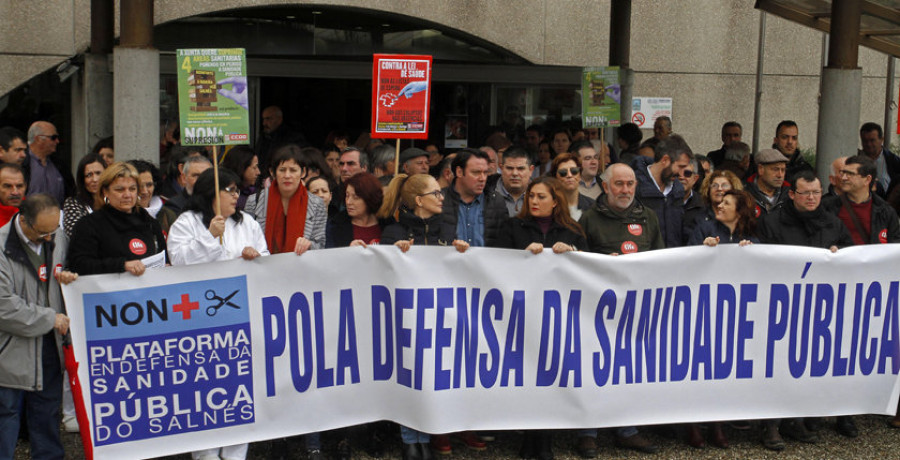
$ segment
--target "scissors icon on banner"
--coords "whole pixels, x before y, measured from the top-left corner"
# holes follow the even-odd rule
[[[235,309],[240,309],[240,307],[230,301],[240,290],[236,290],[224,298],[217,295],[212,289],[206,291],[205,295],[206,299],[218,301],[218,304],[208,306],[206,310],[207,315],[211,317],[216,315],[220,308],[226,305]]]

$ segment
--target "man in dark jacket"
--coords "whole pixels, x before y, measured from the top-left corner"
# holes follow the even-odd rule
[[[895,184],[893,179],[900,174],[900,158],[885,147],[882,127],[876,123],[869,122],[862,125],[860,132],[860,139],[862,147],[860,154],[863,154],[875,162],[876,168],[875,182],[877,186],[876,191],[884,199]]]
[[[800,171],[791,184],[789,194],[790,202],[766,215],[761,219],[757,230],[760,241],[767,244],[781,244],[824,248],[836,252],[839,248],[854,244],[850,235],[840,219],[820,206],[823,190],[819,179],[810,171]],[[807,429],[802,419],[788,419],[781,423],[780,430],[790,437],[799,441],[809,443],[818,442],[815,433]],[[774,450],[784,450],[784,444],[779,431],[779,419],[765,420],[763,441],[764,447]]]
[[[706,155],[716,168],[719,169],[720,165],[724,162],[727,149],[733,145],[742,141],[742,127],[737,121],[729,121],[722,125],[721,134],[721,139],[723,143],[722,148],[710,152]]]
[[[283,145],[290,144],[296,144],[302,148],[308,145],[303,134],[292,130],[288,126],[288,124],[284,122],[283,113],[280,107],[276,106],[270,106],[263,109],[261,118],[262,132],[257,141],[255,148],[258,158],[261,175],[261,179],[268,177],[271,158],[277,148]]]
[[[846,159],[839,172],[840,179],[838,183],[842,193],[826,197],[821,205],[826,211],[836,216],[841,220],[851,236],[854,245],[865,244],[883,244],[900,242],[900,224],[897,213],[883,199],[872,192],[873,184],[878,173],[876,163],[866,155],[859,155]],[[851,438],[858,436],[858,430],[851,416],[837,417],[836,426],[838,433]]]
[[[780,208],[788,199],[789,186],[784,182],[787,160],[777,149],[765,149],[758,152],[755,157],[757,168],[757,173],[747,184],[746,190],[751,193],[756,203],[755,216],[759,218],[776,209]]]
[[[795,121],[787,120],[783,120],[776,126],[776,134],[773,143],[773,148],[781,152],[788,160],[786,166],[786,173],[785,177],[788,182],[792,181],[794,176],[802,171],[814,171],[814,169],[803,157],[798,145],[799,137],[798,127]]]
[[[641,203],[654,211],[657,217],[666,247],[681,247],[684,243],[682,224],[683,220],[685,191],[680,181],[676,180],[689,165],[693,157],[693,153],[684,140],[678,134],[673,134],[660,141],[654,150],[654,159],[638,156],[632,164],[638,183],[636,194]]]
[[[501,199],[489,199],[484,192],[487,180],[490,159],[487,153],[473,149],[464,149],[458,152],[451,165],[456,176],[451,185],[443,190],[445,198],[443,209],[444,224],[456,229],[456,238],[465,241],[471,246],[496,246],[499,232],[508,216],[508,210]]]
[[[853,242],[845,226],[834,214],[829,213],[821,206],[822,188],[820,181],[811,171],[801,171],[790,186],[789,195],[791,202],[768,214],[759,221],[758,235],[761,242],[767,244],[781,244],[814,247],[829,249],[835,252],[842,247],[851,246]]]
[[[698,161],[695,159],[690,162],[688,167],[684,168],[678,178],[685,190],[684,205],[683,229],[682,231],[684,243],[686,244],[697,224],[698,219],[702,219],[702,216],[707,213],[707,208],[698,192],[694,190],[700,178],[699,172],[702,168]]]
[[[585,210],[579,221],[585,233],[588,252],[617,255],[665,248],[655,213],[635,199],[635,191],[637,182],[634,171],[628,166],[618,162],[609,166],[600,177],[603,194],[599,196],[592,208]],[[621,427],[616,429],[615,441],[618,446],[647,453],[655,453],[659,448],[645,437],[634,427]],[[597,455],[596,430],[579,430],[576,450],[583,458],[590,458]]]
[[[840,186],[842,194],[828,197],[823,200],[822,206],[841,220],[849,232],[854,244],[880,244],[900,242],[900,223],[896,212],[881,198],[872,192],[872,187],[877,171],[875,163],[868,156],[858,155],[847,159],[840,173]]]

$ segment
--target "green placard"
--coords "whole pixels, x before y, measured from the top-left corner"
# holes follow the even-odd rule
[[[619,66],[611,67],[587,67],[583,69],[582,88],[582,121],[583,127],[603,127],[620,125],[620,103]]]
[[[249,103],[247,82],[245,50],[240,48],[232,49],[177,49],[178,85],[178,94],[182,145],[228,145],[249,143]]]

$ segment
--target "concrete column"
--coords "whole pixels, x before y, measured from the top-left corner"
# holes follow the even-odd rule
[[[158,164],[159,120],[159,52],[152,47],[153,25],[153,0],[130,0],[121,3],[120,20],[120,45],[114,48],[114,99],[116,159],[122,161],[133,159],[144,159]]]
[[[824,68],[822,76],[821,97],[818,126],[816,174],[824,184],[828,184],[828,177],[831,163],[839,157],[856,155],[859,138],[859,127],[862,69],[838,69]]]
[[[857,153],[860,111],[862,70],[858,66],[858,46],[861,11],[861,0],[835,0],[832,4],[832,21],[829,40],[828,65],[823,71],[821,80],[817,143],[816,173],[823,185],[828,183],[828,177],[831,163],[840,156],[851,156]]]
[[[77,160],[89,151],[98,140],[114,135],[113,120],[113,75],[110,70],[109,56],[86,53],[84,57],[84,67],[79,79],[73,83],[73,137],[72,141],[73,151],[73,163],[77,166]]]
[[[634,73],[630,66],[631,10],[631,0],[613,0],[610,6],[610,27],[609,66],[618,66],[622,69],[620,85],[621,104],[620,115],[623,124],[631,121]]]
[[[114,126],[116,159],[123,162],[132,159],[143,159],[159,164],[158,144],[159,140],[159,52],[154,49],[116,47],[114,51]]]

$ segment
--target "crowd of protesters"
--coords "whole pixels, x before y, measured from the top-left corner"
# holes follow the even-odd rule
[[[851,245],[900,242],[900,159],[884,145],[882,127],[870,122],[861,126],[859,154],[834,161],[828,185],[820,182],[799,149],[799,127],[788,119],[775,126],[772,147],[754,153],[742,140],[742,125],[729,121],[721,127],[722,148],[704,155],[694,153],[666,116],[656,120],[653,137],[644,141],[640,128],[630,123],[617,128],[616,147],[599,140],[595,129],[531,126],[514,137],[495,129],[481,147],[442,152],[435,143],[406,148],[396,158],[392,147],[364,136],[352,146],[348,134],[334,131],[320,148],[310,145],[302,134],[289,128],[280,109],[273,106],[262,111],[263,133],[256,145],[227,148],[220,156],[217,188],[209,149],[177,145],[177,131],[167,131],[160,148],[161,169],[149,161],[116,162],[113,139],[105,139],[79,161],[74,179],[52,159],[60,138],[53,124],[38,120],[25,132],[0,127],[0,243],[6,249],[0,257],[0,343],[16,343],[0,351],[0,458],[11,458],[24,419],[36,455],[58,456],[63,451],[56,431],[61,403],[65,430],[78,431],[70,397],[64,397],[58,350],[69,323],[52,282],[71,282],[78,274],[125,273],[140,277],[150,267],[219,261],[348,246],[393,245],[405,253],[413,246],[450,246],[463,254],[472,245],[561,254],[573,251],[618,255],[679,246],[759,243],[810,246],[832,251]],[[404,459],[418,460],[452,452],[454,445],[483,451],[498,433],[429,434],[397,426]],[[765,448],[783,450],[786,439],[816,443],[823,420],[807,418],[730,423],[736,430],[758,425]],[[729,447],[722,422],[680,426],[685,439],[692,447]],[[551,430],[522,432],[521,458],[553,459]],[[614,443],[620,447],[653,454],[659,449],[635,426],[614,429]],[[597,429],[579,429],[573,449],[585,459],[598,455]],[[194,452],[194,459],[243,459],[247,444]],[[368,453],[378,456],[388,435],[383,425],[367,429]],[[324,459],[319,432],[304,436],[309,460]],[[859,435],[852,416],[837,417],[835,429],[846,437]],[[353,455],[347,436],[341,435],[336,457],[347,460]],[[46,269],[56,263],[65,269],[48,278]],[[298,447],[292,440],[281,440],[285,452]],[[7,358],[30,347],[38,352]],[[33,369],[26,379],[21,379],[21,368]]]

